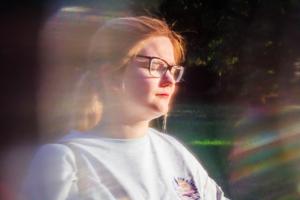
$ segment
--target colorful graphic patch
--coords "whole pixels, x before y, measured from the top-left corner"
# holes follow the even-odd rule
[[[174,178],[175,186],[177,192],[180,197],[184,200],[200,200],[200,196],[198,191],[194,183],[193,179],[189,178],[190,179],[184,178]]]

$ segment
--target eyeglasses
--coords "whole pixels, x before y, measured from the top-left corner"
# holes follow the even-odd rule
[[[136,55],[136,57],[141,58],[145,58],[149,60],[149,63],[147,67],[151,76],[159,78],[166,74],[168,70],[169,71],[173,77],[176,83],[180,82],[181,79],[184,71],[184,67],[183,66],[175,65],[170,65],[164,60],[158,57],[154,57],[141,55]]]

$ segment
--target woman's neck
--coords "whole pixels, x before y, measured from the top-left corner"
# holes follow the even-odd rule
[[[103,104],[103,110],[102,117],[99,123],[95,128],[101,135],[106,137],[113,138],[126,139],[143,137],[147,132],[151,119],[143,113],[139,113],[131,108],[130,106],[123,102],[119,102],[115,99],[107,99]]]

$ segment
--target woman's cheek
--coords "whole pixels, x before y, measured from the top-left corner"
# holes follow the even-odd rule
[[[127,91],[128,91],[128,95],[132,98],[136,99],[137,100],[141,100],[149,97],[149,96],[151,92],[151,87],[148,82],[142,79],[136,79],[131,81]]]

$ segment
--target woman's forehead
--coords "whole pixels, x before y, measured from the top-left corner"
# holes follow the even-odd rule
[[[174,49],[173,45],[168,37],[164,36],[155,36],[157,37],[152,37],[141,42],[142,47],[138,54],[139,54],[147,56],[153,56],[162,58],[167,61],[171,63],[171,64],[175,62],[174,53]]]

